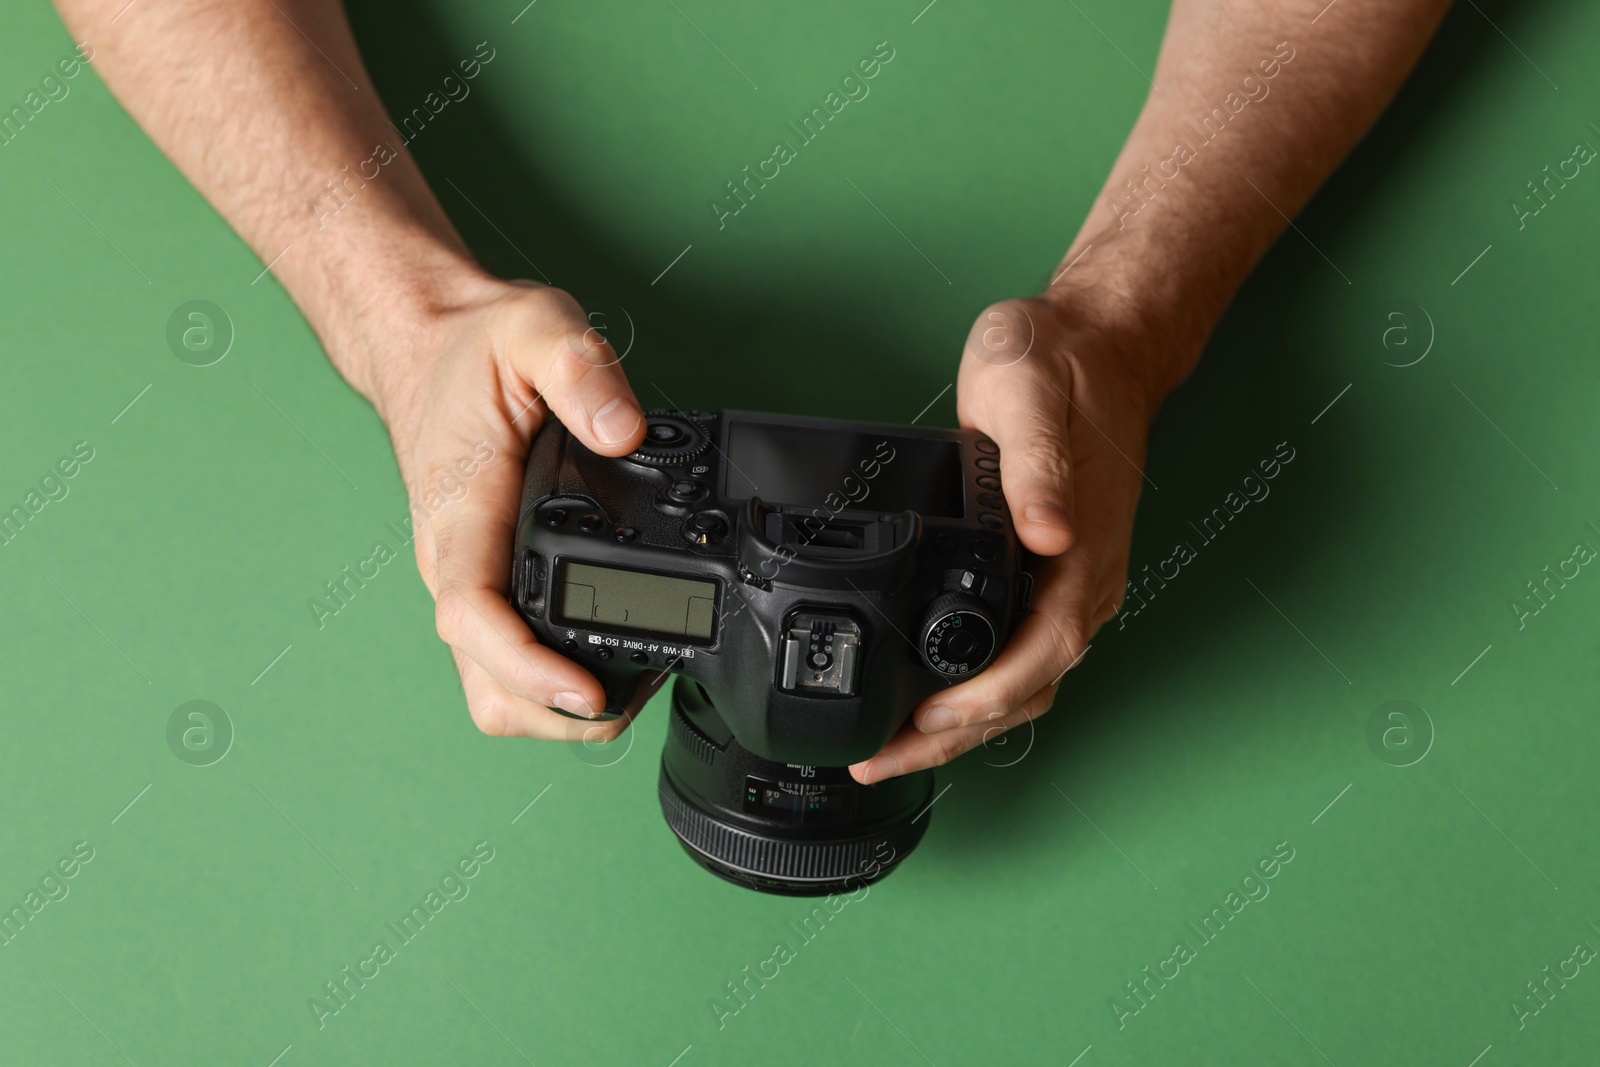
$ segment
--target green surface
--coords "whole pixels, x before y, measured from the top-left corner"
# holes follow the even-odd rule
[[[391,530],[408,512],[381,426],[335,375],[283,291],[87,72],[0,152],[0,301],[6,386],[0,394],[0,500],[8,510],[81,441],[94,456],[0,553],[4,603],[0,904],[20,903],[79,841],[93,854],[0,952],[0,1061],[9,1064],[585,1064],[1048,1063],[1455,1064],[1591,1063],[1600,1029],[1600,976],[1571,958],[1578,942],[1600,949],[1596,710],[1600,579],[1586,566],[1520,627],[1510,602],[1600,534],[1596,476],[1598,171],[1589,167],[1521,230],[1509,202],[1581,140],[1600,147],[1599,9],[1578,3],[1484,3],[1459,7],[1397,103],[1256,272],[1156,429],[1133,566],[1157,565],[1283,441],[1295,459],[1139,613],[1103,632],[1036,734],[957,762],[917,855],[808,942],[795,932],[809,905],[725,886],[688,862],[660,820],[653,789],[664,718],[655,707],[624,746],[602,752],[482,737],[473,729],[409,553]],[[726,2],[542,4],[409,2],[358,9],[358,31],[392,112],[405,113],[485,39],[497,58],[412,145],[452,216],[495,270],[548,276],[592,304],[628,308],[639,336],[626,364],[644,401],[908,421],[950,381],[970,317],[988,300],[1034,290],[1067,244],[1140,104],[1165,17],[1162,3],[993,6],[822,2],[772,12]],[[885,39],[896,56],[839,119],[719,232],[708,201]],[[457,896],[320,1030],[308,1004],[485,840],[494,859],[444,888]],[[28,1],[0,14],[0,99],[18,103],[71,45],[46,4]],[[167,348],[168,316],[194,298],[222,306],[237,333],[226,359],[194,368]],[[193,767],[168,748],[168,720],[191,699],[224,708],[236,734],[220,762]],[[305,602],[379,541],[401,555],[319,631]],[[719,1030],[711,1003],[782,941],[796,954]],[[1406,757],[1369,744],[1369,720],[1393,699],[1427,709]],[[1194,955],[1120,1030],[1112,1002],[1169,958],[1182,939]],[[1579,973],[1520,1029],[1513,1003],[1547,966]],[[1213,943],[1190,929],[1231,893],[1261,888]],[[1294,857],[1267,882],[1242,880],[1283,841]],[[1415,345],[1384,348],[1384,330],[1403,321]],[[924,421],[954,421],[948,392]]]

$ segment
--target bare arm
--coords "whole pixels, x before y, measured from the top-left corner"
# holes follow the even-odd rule
[[[100,75],[146,132],[259,254],[303,311],[343,376],[374,403],[389,429],[412,503],[419,570],[437,600],[437,630],[453,648],[474,720],[487,732],[574,739],[584,727],[549,710],[551,706],[592,717],[605,703],[600,684],[571,661],[537,645],[504,596],[527,442],[550,410],[591,447],[606,454],[626,454],[643,438],[643,415],[608,345],[570,296],[546,286],[498,281],[477,268],[389,122],[363,66],[340,4],[312,0],[59,0],[58,8],[74,35],[91,43]],[[493,54],[481,47],[454,76],[468,81]],[[626,727],[623,720],[587,728],[605,738]]]
[[[68,25],[97,49],[96,65],[121,102],[272,268],[305,313],[344,376],[376,405],[389,427],[419,521],[418,566],[438,601],[438,630],[454,648],[474,718],[487,732],[574,737],[570,724],[544,710],[552,704],[582,714],[600,708],[599,684],[571,663],[537,646],[503,598],[522,457],[547,406],[599,452],[623,454],[643,435],[639,409],[609,349],[565,293],[498,283],[475,266],[388,124],[337,6],[310,0],[167,0],[122,10],[123,0],[56,0]],[[924,703],[909,728],[855,774],[867,781],[941,762],[1048,708],[1060,678],[1125,596],[1128,547],[1150,420],[1168,391],[1183,378],[1243,276],[1402,83],[1448,5],[1431,0],[1175,0],[1149,99],[1084,227],[1041,295],[987,308],[970,333],[958,388],[960,417],[1001,442],[1006,495],[1026,546],[1048,559],[1030,616],[991,670]],[[488,440],[496,458],[464,500],[434,510],[427,489]],[[315,203],[354,172],[362,187],[334,220],[319,219]]]
[[[1004,491],[1025,546],[1045,559],[1030,614],[994,665],[975,678],[928,699],[878,756],[851,769],[866,782],[944,762],[1049,709],[1064,673],[1081,658],[1094,631],[1119,612],[1128,593],[1128,553],[1150,422],[1165,396],[1191,369],[1207,336],[1251,267],[1382,109],[1417,60],[1449,4],[1444,0],[1186,0],[1175,0],[1147,102],[1080,232],[1040,296],[995,304],[981,313],[967,340],[957,392],[961,421],[989,433],[1001,445]]]
[[[1073,272],[1122,316],[1159,319],[1164,329],[1189,342],[1176,370],[1185,371],[1247,272],[1382,110],[1409,74],[1450,5],[1446,0],[1211,0],[1175,0],[1147,101],[1079,235],[1062,260],[1062,268],[1088,250]]]
[[[428,299],[438,295],[418,290],[432,277],[454,279],[471,259],[391,125],[354,45],[341,5],[308,0],[138,0],[124,11],[125,0],[59,0],[57,8],[73,33],[96,47],[95,66],[118,99],[166,154],[271,268],[324,340],[343,374],[369,397],[373,391],[363,339],[354,335],[366,317],[384,314],[383,299]],[[317,208],[331,194],[329,183],[357,197],[350,210],[331,217]],[[362,165],[376,155],[395,157],[380,167]]]

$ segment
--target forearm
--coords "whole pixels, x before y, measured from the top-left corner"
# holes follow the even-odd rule
[[[374,388],[373,331],[405,328],[391,317],[400,307],[424,307],[450,298],[439,289],[474,274],[470,257],[393,129],[362,64],[340,5],[309,0],[150,0],[122,11],[127,0],[56,0],[59,12],[77,38],[90,40],[102,79],[154,141],[258,254],[299,305],[347,380],[371,398]]]
[[[1163,392],[1187,375],[1207,335],[1251,267],[1375,118],[1414,65],[1448,7],[1448,0],[1340,0],[1324,10],[1325,0],[1175,0],[1153,80],[1155,87],[1079,234],[1054,274],[1048,294],[1074,299],[1087,295],[1119,329],[1150,338],[1165,363],[1151,371]]]

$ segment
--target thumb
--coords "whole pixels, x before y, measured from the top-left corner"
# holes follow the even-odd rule
[[[1071,399],[1040,354],[1032,351],[1041,339],[1027,301],[1013,300],[993,305],[981,314],[969,333],[960,373],[958,407],[963,423],[987,432],[999,446],[1003,490],[1023,546],[1038,555],[1054,556],[1067,551],[1075,541],[1075,509],[1073,468],[1068,436],[1068,411]],[[1062,375],[1069,391],[1071,375]]]
[[[537,286],[514,300],[496,323],[495,348],[507,354],[514,370],[535,387],[538,396],[570,431],[592,450],[605,455],[623,455],[638,447],[643,437],[645,422],[641,408],[621,368],[619,358],[601,330],[593,325],[578,303],[563,290]]]
[[[1013,514],[1019,539],[1027,549],[1039,555],[1052,556],[1066,552],[1075,541],[1075,516],[1074,481],[1065,414],[1050,402],[1055,393],[1042,383],[1038,383],[1050,392],[1049,398],[1038,393],[1017,399],[997,418],[993,419],[990,433],[1000,448],[1000,465],[1005,498]]]

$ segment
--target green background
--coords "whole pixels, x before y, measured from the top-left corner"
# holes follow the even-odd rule
[[[0,954],[0,1062],[77,1064],[622,1063],[630,1064],[1049,1063],[1499,1064],[1593,1062],[1600,1029],[1600,976],[1589,966],[1520,1029],[1512,1001],[1581,942],[1600,948],[1596,701],[1600,578],[1586,568],[1521,627],[1509,603],[1582,540],[1600,548],[1595,419],[1600,172],[1590,166],[1520,231],[1508,203],[1581,140],[1600,146],[1600,11],[1590,4],[1484,2],[1458,7],[1396,103],[1251,278],[1155,431],[1132,566],[1156,563],[1283,441],[1295,461],[1140,614],[1103,631],[1037,730],[957,761],[916,856],[804,945],[790,927],[810,906],[726,886],[689,862],[662,823],[653,791],[664,717],[653,707],[626,743],[600,751],[479,736],[407,550],[319,632],[305,603],[408,512],[381,424],[331,370],[295,307],[253,256],[86,71],[0,153],[0,502],[9,510],[78,440],[95,456],[1,553],[0,904],[9,909],[79,840],[95,856]],[[626,308],[638,335],[625,367],[645,403],[743,407],[908,422],[954,378],[961,338],[985,302],[1038,289],[1083,217],[1146,92],[1166,13],[1161,2],[983,6],[960,0],[788,5],[539,1],[460,2],[368,3],[353,18],[390,111],[406,113],[484,40],[496,59],[412,144],[443,203],[488,265],[511,276],[543,273],[594,307]],[[707,203],[882,40],[897,50],[870,90],[720,232]],[[307,1003],[483,840],[496,858],[321,1031]],[[0,14],[0,101],[18,103],[71,44],[49,7],[34,0]],[[166,320],[192,298],[221,305],[237,334],[226,359],[197,369],[168,350]],[[193,698],[223,707],[237,736],[219,763],[187,766],[166,743],[168,718]],[[1296,856],[1209,946],[1188,930],[1282,841]],[[1196,959],[1120,1028],[1111,1002],[1184,938]],[[710,1002],[782,941],[798,954],[720,1030]],[[1369,719],[1391,699],[1419,704],[1397,755],[1368,742]],[[923,421],[954,423],[948,392]],[[1318,25],[1290,36],[1308,54]]]

